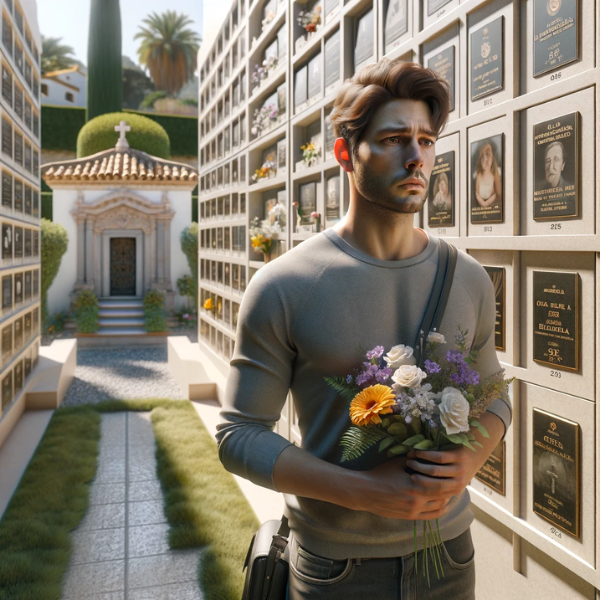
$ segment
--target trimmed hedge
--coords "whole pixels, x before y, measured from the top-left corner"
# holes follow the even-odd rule
[[[144,312],[145,330],[148,332],[164,332],[168,331],[168,328],[166,316],[164,295],[157,290],[152,290],[147,292],[143,300]]]
[[[126,121],[131,128],[126,137],[131,148],[137,149],[157,157],[166,159],[170,158],[170,148],[169,137],[163,127],[144,116],[120,112],[116,112],[102,115],[88,122],[80,131],[77,141],[77,157],[83,157],[91,155],[104,150],[114,148],[120,135],[114,128],[122,121]]]
[[[41,221],[41,292],[42,314],[42,322],[45,322],[47,311],[47,293],[50,286],[58,273],[62,258],[67,249],[68,243],[68,238],[67,231],[61,224],[52,222],[42,218]]]
[[[41,110],[42,138],[42,148],[49,150],[61,150],[75,152],[77,147],[77,138],[80,130],[85,124],[85,108],[47,106],[43,105]],[[176,156],[198,156],[198,118],[185,116],[156,114],[124,109],[128,121],[129,113],[142,116],[154,121],[162,126],[169,136],[171,147],[171,155]]]
[[[41,192],[41,218],[51,221],[53,220],[53,192]]]
[[[79,292],[72,306],[76,313],[77,330],[81,333],[96,333],[99,328],[99,305],[98,300],[94,292],[88,289],[84,289]]]

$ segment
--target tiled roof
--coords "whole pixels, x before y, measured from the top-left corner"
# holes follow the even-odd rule
[[[134,149],[129,148],[123,151],[112,149],[79,159],[49,163],[42,165],[42,178],[51,188],[58,184],[81,185],[81,182],[105,184],[109,181],[127,182],[151,185],[196,185],[198,178],[198,172],[188,165],[162,159]]]
[[[43,74],[43,78],[51,78],[55,77],[59,75],[77,72],[85,76],[85,72],[81,71],[78,65],[73,65],[73,66],[65,69],[49,72]]]

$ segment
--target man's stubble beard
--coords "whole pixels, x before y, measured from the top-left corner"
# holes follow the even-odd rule
[[[401,176],[393,178],[383,177],[375,173],[357,159],[353,163],[353,177],[355,185],[358,191],[366,200],[379,207],[396,213],[407,214],[413,214],[421,211],[427,199],[429,190],[429,180],[420,169],[408,171]],[[394,194],[390,191],[393,185],[414,177],[423,180],[425,187],[421,193],[402,196]]]

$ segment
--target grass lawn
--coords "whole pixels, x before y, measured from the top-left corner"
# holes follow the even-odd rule
[[[157,471],[163,489],[166,515],[170,524],[169,545],[174,549],[203,547],[199,567],[199,581],[204,597],[211,600],[239,600],[243,586],[242,567],[248,545],[259,523],[232,475],[225,471],[219,460],[216,443],[199,418],[189,401],[149,400],[108,401],[95,406],[63,408],[56,411],[0,524],[0,600],[60,600],[61,584],[71,556],[70,531],[78,525],[88,506],[89,484],[95,475],[100,433],[100,413],[128,410],[150,411],[156,442]]]

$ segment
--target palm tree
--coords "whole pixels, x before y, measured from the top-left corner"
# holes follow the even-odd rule
[[[133,39],[141,39],[141,44],[138,50],[139,63],[148,69],[151,77],[159,90],[165,90],[169,95],[173,95],[182,88],[187,81],[192,78],[197,62],[197,54],[201,40],[200,36],[192,30],[186,27],[194,22],[186,14],[178,14],[174,11],[168,10],[162,14],[152,13],[142,21],[146,26],[140,26],[140,30]]]
[[[76,63],[76,58],[68,55],[74,55],[74,49],[70,46],[62,44],[62,38],[49,38],[42,36],[42,48],[41,69],[43,75],[50,72],[66,69]]]

